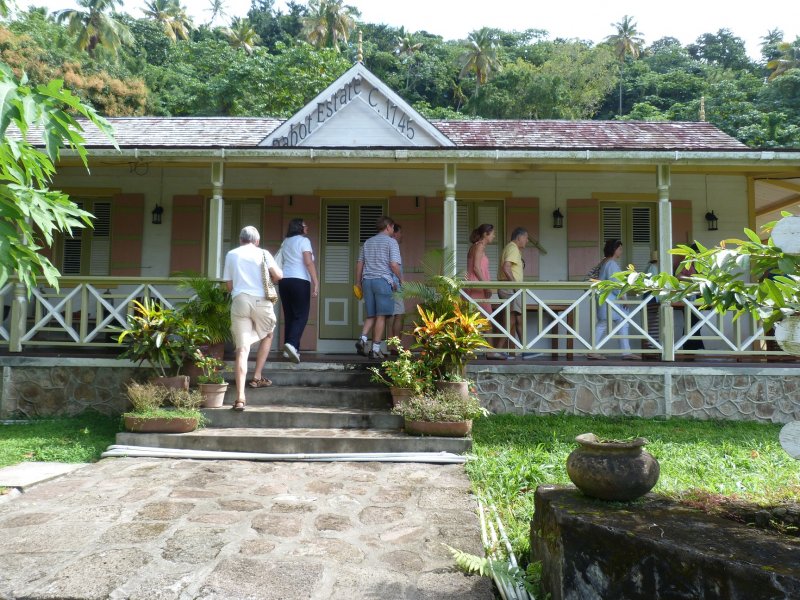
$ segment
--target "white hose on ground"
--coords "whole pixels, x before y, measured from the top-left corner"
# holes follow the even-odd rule
[[[213,460],[289,461],[328,462],[342,461],[355,462],[412,462],[442,464],[461,464],[467,461],[466,457],[446,452],[386,453],[330,453],[310,454],[306,453],[284,454],[176,449],[121,445],[111,445],[101,456],[102,458],[119,457],[183,458]]]

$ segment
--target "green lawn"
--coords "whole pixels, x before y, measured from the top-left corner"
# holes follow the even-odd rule
[[[703,421],[679,419],[657,420],[564,416],[526,416],[499,415],[475,421],[473,452],[475,456],[466,466],[477,494],[496,505],[516,553],[526,559],[529,552],[529,529],[534,507],[533,498],[536,487],[541,484],[570,484],[565,468],[567,456],[577,445],[574,441],[575,435],[590,432],[609,438],[646,437],[650,442],[645,448],[659,460],[662,474],[654,492],[675,497],[690,495],[693,491],[700,490],[762,504],[772,504],[800,500],[800,462],[793,459],[781,448],[778,437],[781,426],[749,422]]]
[[[0,425],[0,467],[27,461],[64,462],[70,463],[91,462],[98,460],[101,454],[109,445],[113,444],[120,425],[120,417],[111,417],[93,413],[87,413],[76,417],[47,420],[35,420],[25,424]]]

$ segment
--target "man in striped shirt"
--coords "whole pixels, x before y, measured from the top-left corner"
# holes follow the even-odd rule
[[[370,358],[383,360],[384,356],[381,351],[382,334],[385,328],[386,317],[394,313],[394,302],[393,293],[402,283],[401,261],[399,245],[393,237],[394,229],[394,221],[385,215],[377,219],[376,228],[378,233],[366,241],[360,251],[356,269],[356,283],[362,287],[364,297],[366,316],[360,337],[355,345],[358,353]],[[369,332],[373,332],[372,345],[368,350]]]

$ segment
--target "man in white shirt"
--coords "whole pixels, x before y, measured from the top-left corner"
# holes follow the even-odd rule
[[[239,236],[240,246],[228,252],[225,258],[223,277],[232,296],[231,317],[231,325],[235,346],[235,375],[237,398],[233,406],[234,410],[243,411],[246,405],[245,392],[245,382],[247,374],[247,361],[252,343],[261,340],[256,357],[254,377],[247,385],[255,388],[271,386],[271,381],[262,377],[262,371],[270,350],[274,328],[276,323],[273,302],[267,299],[262,269],[265,261],[268,271],[273,283],[277,283],[283,276],[272,255],[268,252],[259,248],[260,238],[258,230],[252,226],[242,228]]]

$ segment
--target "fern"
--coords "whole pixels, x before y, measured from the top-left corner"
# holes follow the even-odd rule
[[[498,560],[482,557],[461,551],[444,543],[452,555],[456,565],[462,572],[469,574],[478,574],[485,577],[489,577],[502,584],[509,584],[514,587],[524,589],[532,596],[536,591],[536,587],[532,578],[533,572],[529,573],[502,560]]]

